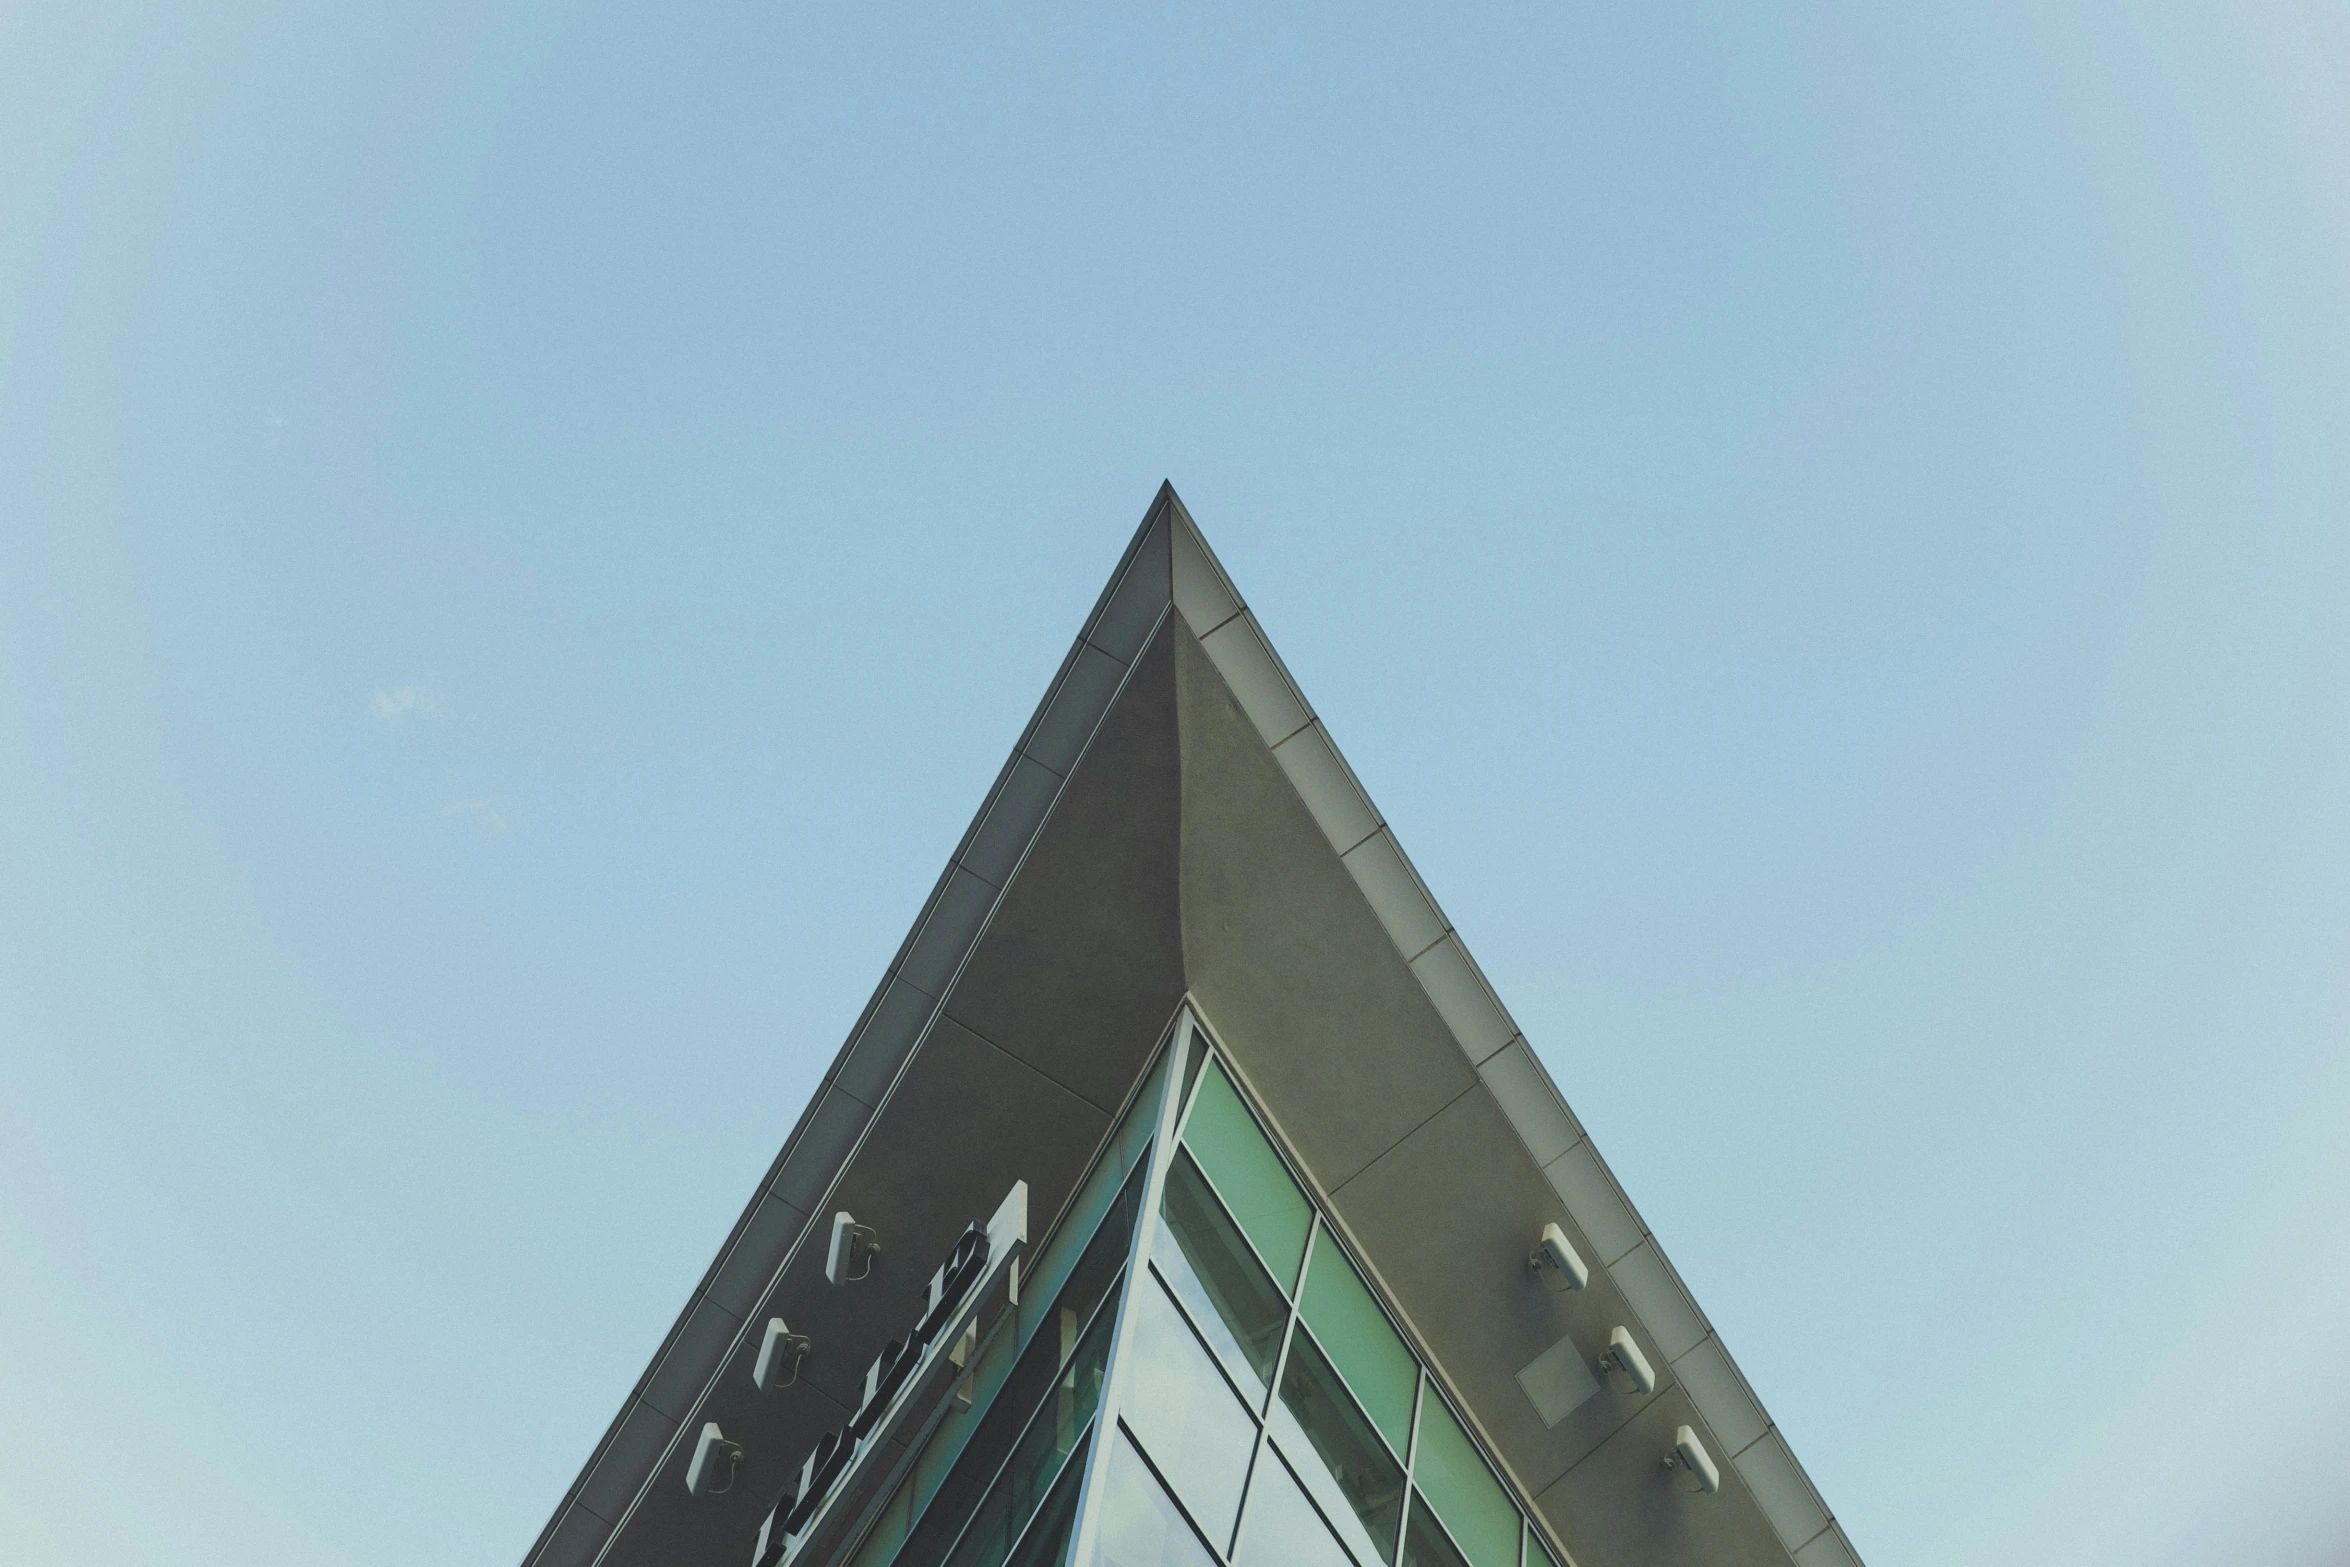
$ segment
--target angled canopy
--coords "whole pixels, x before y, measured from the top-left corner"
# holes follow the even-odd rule
[[[1237,1080],[1530,1517],[1584,1567],[1705,1562],[1832,1566],[1857,1560],[1781,1437],[1305,701],[1170,487],[1163,487],[1012,756],[813,1100],[655,1357],[526,1558],[526,1567],[749,1562],[764,1516],[813,1442],[856,1412],[866,1369],[901,1324],[873,1300],[918,1300],[931,1267],[997,1195],[1024,1180],[1032,1234],[1050,1233],[1185,1003],[1212,1030]],[[833,1215],[846,1212],[883,1238],[869,1293],[825,1282]],[[761,1394],[752,1371],[773,1318],[811,1340],[804,1377],[781,1394]],[[1660,1486],[1659,1464],[1685,1426],[1719,1465],[1719,1492],[1695,1500]],[[700,1431],[714,1423],[742,1449],[740,1478],[724,1494],[691,1494],[685,1481]],[[1528,1253],[1554,1223],[1590,1274],[1579,1291],[1526,1289]],[[1591,1396],[1619,1330],[1654,1387]]]

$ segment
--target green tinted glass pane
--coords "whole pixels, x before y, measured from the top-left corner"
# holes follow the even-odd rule
[[[1309,1205],[1218,1064],[1211,1062],[1205,1070],[1183,1137],[1236,1220],[1274,1272],[1285,1291],[1294,1287],[1310,1224]]]
[[[1466,1567],[1461,1554],[1432,1517],[1427,1499],[1415,1492],[1411,1505],[1411,1515],[1406,1529],[1401,1567]]]
[[[1245,1390],[1252,1410],[1262,1409],[1289,1316],[1287,1303],[1257,1256],[1230,1221],[1188,1152],[1178,1149],[1168,1172],[1162,1211],[1176,1246],[1155,1248],[1154,1261],[1203,1334]]]
[[[1279,1400],[1272,1412],[1272,1434],[1309,1494],[1313,1495],[1364,1567],[1371,1567],[1373,1560],[1392,1561],[1405,1488],[1403,1472],[1307,1332],[1293,1335]]]
[[[1316,1241],[1301,1301],[1302,1315],[1326,1353],[1398,1455],[1408,1448],[1414,1394],[1419,1366],[1353,1267],[1325,1229]]]
[[[1547,1550],[1539,1536],[1529,1529],[1527,1535],[1527,1546],[1526,1567],[1557,1567],[1556,1561]]]
[[[1181,1103],[1188,1103],[1193,1087],[1209,1055],[1208,1045],[1204,1036],[1195,1030],[1190,1040],[1185,1064],[1181,1090]]]
[[[1422,1409],[1418,1451],[1413,1462],[1414,1481],[1473,1567],[1517,1567],[1520,1524],[1515,1507],[1447,1406],[1432,1390]]]

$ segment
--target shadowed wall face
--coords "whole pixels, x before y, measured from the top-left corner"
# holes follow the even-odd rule
[[[1176,912],[1178,787],[1172,637],[1166,628],[1142,653],[945,998],[943,1009],[894,1083],[876,1084],[881,1110],[781,1280],[744,1322],[706,1402],[673,1404],[671,1415],[715,1422],[747,1450],[740,1479],[725,1496],[690,1497],[679,1481],[692,1443],[679,1440],[605,1559],[615,1567],[667,1567],[681,1551],[721,1560],[744,1546],[811,1446],[857,1405],[862,1376],[959,1232],[1017,1180],[1029,1182],[1033,1235],[1048,1231],[1136,1082],[1182,993]],[[871,1277],[846,1289],[823,1282],[824,1221],[832,1209],[849,1211],[884,1237]],[[773,1314],[816,1341],[800,1385],[762,1396],[750,1384],[762,1323]]]
[[[653,1567],[664,1550],[745,1540],[818,1435],[862,1402],[860,1376],[902,1303],[984,1193],[1026,1180],[1042,1237],[1138,1084],[1156,1041],[1218,1037],[1222,1063],[1199,1074],[1183,1160],[1157,1159],[1143,1202],[1206,1249],[1159,1259],[1162,1290],[1136,1288],[1122,1309],[1139,1367],[1222,1335],[1241,1347],[1129,1404],[1117,1390],[1128,1349],[1097,1344],[1111,1415],[1086,1464],[1139,1528],[1162,1500],[1209,1557],[1233,1551],[1253,1451],[1283,1449],[1303,1518],[1321,1460],[1342,1490],[1391,1465],[1392,1480],[1355,1499],[1358,1557],[1516,1567],[1528,1517],[1571,1545],[1656,1563],[1848,1566],[1851,1552],[1697,1310],[1168,486],[1163,487],[1069,657],[739,1236],[784,1194],[817,1215],[764,1306],[737,1319],[736,1263],[724,1254],[532,1567],[581,1567],[601,1544],[597,1521],[627,1515],[606,1561]],[[818,1341],[803,1385],[762,1401],[731,1374],[697,1396],[697,1367],[730,1328],[742,1363],[770,1313]],[[910,1416],[876,1431],[854,1484],[891,1486],[924,1552],[947,1525],[882,1472],[936,1445]],[[718,1422],[750,1451],[740,1493],[693,1498],[673,1482],[703,1421]],[[822,1279],[821,1234],[837,1209],[888,1237],[869,1278],[836,1287]],[[1536,1283],[1526,1261],[1533,1239],[1554,1223],[1593,1264],[1585,1287],[1565,1294]],[[1697,1505],[1664,1480],[1663,1454],[1684,1437],[1721,1452],[1720,1492]],[[1221,1438],[1171,1433],[1166,1405],[1223,1409],[1241,1399]],[[827,1563],[859,1538],[852,1511],[801,1542]],[[1092,1479],[1045,1510],[1090,1540]],[[1653,1370],[1632,1386],[1591,1371],[1621,1341]],[[1388,1361],[1411,1369],[1382,1391]]]

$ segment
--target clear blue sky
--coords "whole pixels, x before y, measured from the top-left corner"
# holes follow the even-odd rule
[[[2333,3],[1196,8],[1177,18],[1090,7],[0,3],[0,1556],[15,1567],[513,1563],[660,1338],[829,1061],[1162,476],[1174,479],[1388,816],[1872,1564],[2330,1564],[2350,1544],[2350,148],[2350,15]]]

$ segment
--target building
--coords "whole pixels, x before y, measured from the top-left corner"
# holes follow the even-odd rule
[[[1648,1567],[1659,1563],[1842,1565],[1857,1560],[1796,1461],[1308,707],[1171,489],[1164,488],[862,1018],[683,1313],[526,1559],[527,1567],[1040,1567],[1063,1560],[1109,1567]]]

